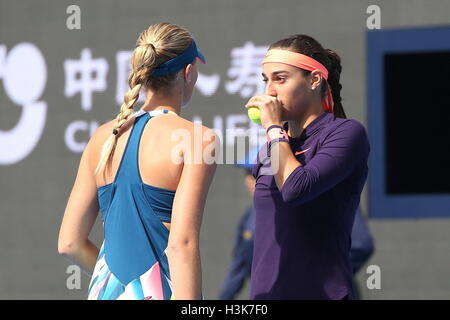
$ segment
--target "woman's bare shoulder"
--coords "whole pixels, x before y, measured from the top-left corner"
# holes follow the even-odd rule
[[[102,124],[95,130],[90,139],[89,144],[90,146],[94,148],[104,143],[106,140],[112,133],[114,126],[114,124],[116,120],[111,120]]]
[[[114,127],[115,119],[113,119],[102,124],[96,129],[90,138],[85,150],[89,155],[89,160],[92,165],[97,163],[99,159],[101,148],[108,138],[112,133]]]
[[[203,132],[213,130],[199,123],[191,121],[179,116],[169,115],[167,115],[167,121],[162,121],[158,122],[158,126],[167,128],[167,129],[172,131],[178,129],[184,129],[193,132],[196,130],[200,130]]]

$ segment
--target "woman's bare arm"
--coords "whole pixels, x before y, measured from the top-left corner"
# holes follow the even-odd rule
[[[201,163],[195,163],[194,158],[199,159],[194,156],[194,146],[191,146],[191,156],[185,157],[183,171],[177,189],[174,200],[167,253],[168,257],[174,298],[178,300],[197,299],[201,299],[202,286],[199,241],[200,227],[207,194],[215,172],[216,163],[206,162],[203,156]],[[195,152],[203,152],[206,150],[210,150],[211,142],[206,141],[201,144],[201,148],[196,147]],[[212,133],[212,143],[217,145],[219,141],[218,137]]]
[[[92,169],[90,164],[89,157],[92,147],[92,138],[85,149],[81,158],[76,179],[69,198],[67,204],[60,229],[58,243],[58,252],[64,257],[80,266],[84,272],[90,275],[93,271],[99,251],[99,248],[92,243],[88,238],[96,219],[99,211],[99,207],[97,195],[97,189]]]

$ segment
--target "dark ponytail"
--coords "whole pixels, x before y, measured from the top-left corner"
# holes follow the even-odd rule
[[[329,73],[328,78],[328,82],[330,86],[333,98],[334,105],[333,112],[336,117],[347,118],[341,102],[342,99],[340,95],[342,87],[340,83],[340,76],[342,69],[340,58],[336,52],[332,50],[323,48],[320,43],[313,38],[309,36],[301,34],[297,34],[278,41],[270,46],[270,49],[275,48],[285,49],[306,55],[316,60],[325,66]],[[321,94],[325,98],[327,89],[326,83],[324,80],[321,85]],[[302,69],[305,75],[310,74],[310,71],[304,70]]]
[[[340,94],[342,87],[340,83],[340,76],[342,69],[341,60],[338,54],[334,51],[330,49],[326,49],[326,50],[330,64],[328,80],[332,93],[334,105],[333,111],[336,116],[342,118],[347,118],[341,102],[342,98],[341,98]]]

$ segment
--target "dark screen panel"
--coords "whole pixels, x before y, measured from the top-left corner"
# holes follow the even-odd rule
[[[385,60],[385,158],[386,172],[385,179],[387,194],[444,193],[450,192],[450,95],[450,51],[427,53],[385,54]]]

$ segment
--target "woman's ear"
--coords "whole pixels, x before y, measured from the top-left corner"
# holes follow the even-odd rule
[[[315,70],[310,73],[311,79],[311,89],[314,90],[320,86],[322,79],[322,74],[320,71],[316,70]]]
[[[185,68],[184,71],[183,76],[184,74],[184,80],[189,84],[191,83],[193,79],[192,64],[188,64]]]

